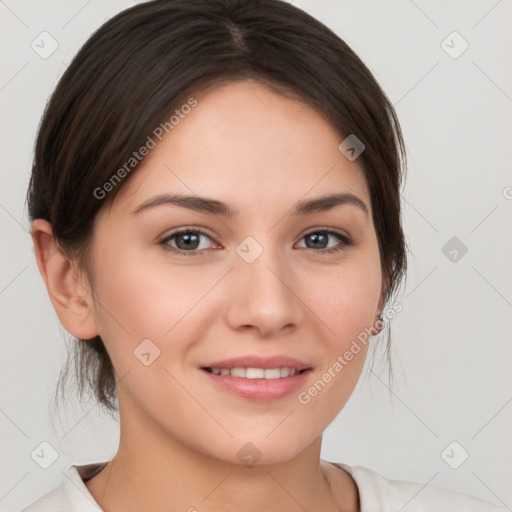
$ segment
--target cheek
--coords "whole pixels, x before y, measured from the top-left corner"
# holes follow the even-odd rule
[[[223,299],[213,303],[209,292],[223,273],[206,266],[201,270],[196,266],[171,266],[161,259],[157,262],[144,260],[140,253],[131,255],[126,253],[117,256],[113,253],[104,257],[97,265],[97,281],[102,284],[97,293],[102,306],[97,309],[100,332],[118,376],[130,375],[123,382],[141,402],[148,401],[148,395],[156,398],[161,392],[165,395],[176,393],[178,387],[170,374],[181,380],[180,376],[191,352],[204,341],[207,330],[220,317],[216,307],[223,304]]]
[[[376,318],[381,293],[382,277],[379,258],[371,253],[365,255],[361,252],[335,266],[328,266],[318,269],[315,273],[314,278],[309,279],[307,287],[303,289],[304,302],[309,305],[318,318],[318,322],[328,343],[341,349],[361,332],[372,326]]]
[[[363,369],[371,340],[370,329],[374,323],[381,291],[381,275],[379,266],[364,265],[362,261],[360,265],[348,265],[335,273],[331,272],[317,275],[315,281],[318,285],[308,298],[309,304],[314,304],[313,310],[319,318],[315,325],[320,332],[324,352],[319,368],[314,376],[298,397],[298,403],[311,417],[320,418],[324,426],[328,425],[345,405],[354,390]]]
[[[121,258],[112,251],[98,262],[96,269],[97,291],[100,305],[96,310],[99,321],[100,332],[119,378],[123,378],[123,386],[130,390],[130,395],[137,396],[138,403],[159,411],[158,396],[173,396],[177,406],[181,407],[179,387],[169,374],[175,375],[188,351],[199,342],[204,332],[203,316],[199,319],[201,300],[219,277],[210,275],[209,280],[204,273],[182,268],[173,269],[169,266],[142,261],[140,254],[131,255],[124,252]],[[183,395],[184,405],[191,398]]]
[[[102,285],[98,290],[101,306],[98,311],[102,326],[106,329],[115,331],[108,334],[125,337],[128,331],[133,343],[148,338],[159,339],[178,325],[181,320],[185,319],[194,306],[208,290],[209,284],[201,273],[182,268],[172,270],[170,266],[143,261],[140,254],[131,255],[124,253],[120,259],[112,253],[97,264],[97,279]]]
[[[381,292],[382,278],[378,248],[375,241],[375,250],[354,253],[334,267],[325,267],[316,272],[314,280],[309,283],[306,302],[315,314],[310,318],[317,318],[316,327],[320,334],[325,352],[315,381],[305,391],[301,404],[306,405],[321,417],[333,419],[350,396],[361,374],[366,358],[371,338],[370,330],[376,319]],[[318,399],[314,398],[323,395]]]

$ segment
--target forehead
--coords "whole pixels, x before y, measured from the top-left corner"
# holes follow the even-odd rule
[[[194,108],[184,110],[172,129],[143,160],[127,184],[119,192],[116,202],[118,207],[127,209],[151,195],[168,192],[206,195],[230,202],[242,210],[252,203],[275,205],[288,201],[295,202],[302,198],[334,192],[348,192],[356,194],[364,200],[370,209],[369,195],[362,167],[357,161],[350,161],[339,151],[338,146],[343,139],[320,114],[304,102],[284,96],[255,81],[248,80],[226,84],[191,96],[198,102]]]

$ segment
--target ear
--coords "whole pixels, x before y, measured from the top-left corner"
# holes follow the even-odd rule
[[[78,338],[89,339],[98,335],[98,330],[94,313],[94,304],[89,282],[76,269],[76,264],[69,259],[54,238],[51,225],[48,221],[41,219],[35,219],[31,226],[31,234],[38,267],[46,286],[49,296],[59,319],[64,328],[72,335]]]

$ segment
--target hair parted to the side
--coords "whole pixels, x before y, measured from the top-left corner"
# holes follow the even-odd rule
[[[136,167],[100,201],[94,194],[147,140],[148,136],[194,93],[237,80],[254,79],[281,93],[298,98],[315,108],[340,135],[340,140],[353,133],[366,145],[359,158],[369,187],[383,273],[387,278],[386,304],[396,292],[406,272],[406,244],[401,224],[400,190],[405,172],[406,154],[401,130],[393,106],[366,66],[344,41],[323,24],[300,9],[282,0],[153,0],[136,5],[107,20],[84,44],[62,76],[47,105],[39,127],[27,199],[30,220],[41,218],[51,223],[56,241],[87,275],[94,287],[94,275],[88,257],[95,217],[99,210],[110,205],[119,191],[136,171]],[[100,406],[111,412],[118,409],[114,369],[101,337],[74,340],[57,387],[65,397],[63,382],[68,376],[70,363],[74,363],[80,400],[90,391]],[[387,350],[389,363],[390,334],[388,330]]]

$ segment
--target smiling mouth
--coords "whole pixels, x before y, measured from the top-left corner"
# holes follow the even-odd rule
[[[249,367],[246,368],[242,367],[229,368],[207,367],[202,367],[201,369],[211,374],[222,376],[228,376],[249,379],[256,379],[275,380],[290,377],[301,374],[307,371],[311,370],[311,368],[307,368],[300,370],[288,367],[266,368],[265,369],[261,368]]]

